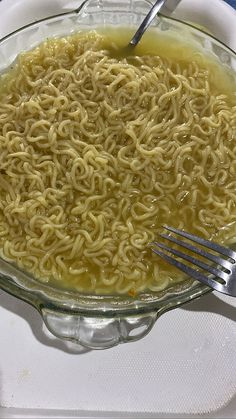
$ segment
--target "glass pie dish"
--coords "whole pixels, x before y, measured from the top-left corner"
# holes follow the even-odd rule
[[[56,288],[39,282],[29,274],[20,270],[13,264],[0,260],[0,288],[35,307],[41,315],[47,328],[57,337],[75,342],[92,349],[105,349],[121,343],[138,340],[148,333],[160,315],[167,311],[186,303],[210,291],[208,287],[187,278],[181,284],[173,286],[161,292],[145,292],[135,297],[113,295],[111,296],[88,295]],[[6,71],[20,53],[31,49],[47,38],[63,36],[79,30],[85,30],[105,26],[117,26],[136,27],[140,24],[150,7],[150,3],[145,0],[118,1],[120,2],[101,0],[87,0],[75,11],[47,18],[26,26],[3,38],[0,42],[0,72]],[[153,29],[182,38],[187,39],[207,54],[212,53],[225,68],[235,71],[236,65],[236,54],[226,46],[210,35],[186,23],[170,18],[159,16],[153,23]]]

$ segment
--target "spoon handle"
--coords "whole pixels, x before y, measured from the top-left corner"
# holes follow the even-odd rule
[[[157,0],[139,27],[135,34],[131,40],[129,44],[135,47],[140,40],[144,33],[155,17],[162,7],[166,1],[167,0]]]

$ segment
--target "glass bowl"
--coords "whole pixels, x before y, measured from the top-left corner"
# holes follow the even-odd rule
[[[40,283],[31,276],[10,263],[2,260],[0,264],[0,288],[35,307],[41,315],[47,328],[57,337],[75,342],[92,349],[105,349],[121,343],[138,340],[148,333],[160,315],[167,311],[186,303],[210,291],[208,287],[187,279],[178,285],[160,292],[145,292],[135,297],[123,296],[113,296],[83,295],[79,293],[57,289],[45,284]],[[117,2],[104,0],[87,0],[75,11],[47,18],[26,26],[16,31],[0,40],[0,72],[4,72],[14,61],[20,52],[31,49],[47,38],[63,36],[82,29],[87,30],[93,28],[111,25],[116,26],[136,27],[140,24],[150,7],[150,3],[145,0],[121,0]],[[153,30],[165,32],[166,36],[170,35],[189,40],[198,48],[207,54],[211,54],[228,69],[236,70],[236,54],[216,39],[206,33],[178,20],[159,16],[153,23]]]

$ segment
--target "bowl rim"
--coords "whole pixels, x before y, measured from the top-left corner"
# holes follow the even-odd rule
[[[91,0],[84,0],[81,5],[74,9],[70,11],[59,13],[42,18],[24,25],[0,38],[0,45],[4,41],[27,28],[35,26],[40,23],[55,19],[61,17],[71,16],[78,14],[82,11],[85,6],[91,2]],[[235,50],[212,34],[211,34],[202,28],[197,27],[194,23],[191,23],[172,16],[167,16],[159,12],[157,15],[163,19],[167,19],[169,21],[174,21],[180,23],[197,31],[202,33],[212,39],[218,42],[227,49],[227,50],[236,55],[236,51]],[[154,4],[149,0],[141,0],[150,6]]]
[[[77,291],[69,291],[44,284],[36,280],[30,275],[16,267],[11,263],[3,261],[3,263],[9,264],[16,274],[11,277],[0,274],[0,288],[12,295],[34,306],[40,311],[44,308],[46,308],[56,311],[75,313],[85,313],[92,316],[97,315],[108,316],[114,316],[114,314],[122,314],[129,315],[146,313],[147,312],[161,310],[166,311],[188,302],[211,291],[211,289],[203,284],[190,281],[186,281],[186,286],[181,290],[176,287],[166,289],[162,292],[157,293],[148,291],[139,294],[135,297],[116,295],[99,295],[83,294]],[[92,0],[84,0],[82,4],[76,9],[46,17],[25,25],[11,32],[0,39],[0,46],[7,40],[29,28],[34,27],[44,22],[49,22],[59,18],[63,19],[67,17],[72,17],[80,13],[83,9]],[[236,52],[231,48],[214,36],[190,23],[173,17],[169,17],[159,14],[162,21],[175,22],[193,30],[216,42],[236,58]],[[17,279],[19,272],[21,278],[27,279],[27,286]],[[143,2],[150,6],[149,0],[143,0]],[[79,301],[74,297],[78,296]]]

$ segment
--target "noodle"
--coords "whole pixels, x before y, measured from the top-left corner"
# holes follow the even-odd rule
[[[3,258],[14,261],[41,281],[53,281],[85,292],[108,293],[136,293],[146,289],[158,291],[183,278],[151,252],[147,245],[155,239],[164,223],[210,238],[225,226],[236,221],[236,149],[235,144],[236,120],[235,97],[217,89],[206,66],[194,61],[177,61],[156,55],[132,56],[118,59],[110,56],[104,45],[104,36],[96,32],[88,32],[45,42],[32,51],[22,54],[13,70],[2,76],[0,84],[0,246]]]

